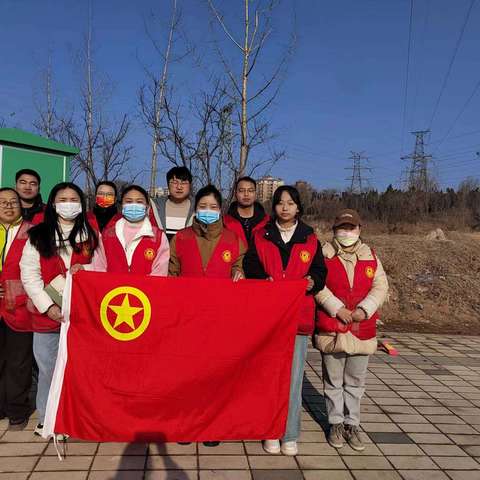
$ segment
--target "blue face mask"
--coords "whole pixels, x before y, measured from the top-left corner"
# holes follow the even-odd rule
[[[138,222],[144,219],[146,215],[146,205],[141,204],[137,203],[129,203],[122,206],[122,215],[125,217],[127,221],[132,222]]]
[[[196,218],[201,222],[208,225],[214,223],[219,220],[220,216],[220,212],[219,211],[207,210],[200,210],[196,212]]]

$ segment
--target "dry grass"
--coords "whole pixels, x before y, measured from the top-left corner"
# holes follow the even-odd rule
[[[370,230],[364,230],[364,241],[374,248],[382,262],[389,279],[390,287],[389,299],[383,308],[381,318],[388,330],[480,335],[480,233],[446,232],[447,241],[426,240],[425,236],[430,226],[422,226],[417,234],[379,234]],[[327,238],[328,234],[320,233],[320,238]]]

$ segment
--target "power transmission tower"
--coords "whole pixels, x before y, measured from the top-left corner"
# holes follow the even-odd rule
[[[360,152],[360,153],[352,151],[349,159],[353,161],[352,167],[346,167],[345,170],[352,170],[352,176],[346,179],[351,181],[349,190],[351,194],[352,193],[360,194],[367,190],[369,185],[368,179],[363,176],[362,173],[363,171],[367,171],[371,172],[371,168],[362,165],[362,161],[367,161],[369,157],[363,156],[364,152]]]
[[[409,189],[419,190],[425,192],[430,190],[429,162],[432,158],[432,155],[425,155],[425,144],[424,137],[431,131],[427,130],[422,131],[417,131],[411,132],[416,138],[414,152],[410,155],[401,157],[402,160],[411,160],[411,164],[410,168],[407,172],[407,176],[406,181]]]

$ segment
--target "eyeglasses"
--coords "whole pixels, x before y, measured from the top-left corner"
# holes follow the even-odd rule
[[[177,180],[171,180],[170,179],[169,184],[176,186],[186,186],[190,184],[191,183],[187,180],[181,180],[183,181]]]
[[[9,208],[7,207],[16,208],[20,206],[20,204],[17,200],[13,200],[11,201],[0,201],[0,207],[4,209]]]
[[[105,193],[99,192],[98,191],[97,196],[108,197],[106,198],[111,198],[115,197],[115,194],[113,193]]]
[[[253,188],[245,189],[241,188],[243,189],[237,189],[238,193],[243,194],[247,193],[251,194],[255,193],[256,190]]]

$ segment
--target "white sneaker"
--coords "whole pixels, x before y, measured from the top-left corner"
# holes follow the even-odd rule
[[[278,440],[264,440],[263,443],[263,448],[267,453],[274,454],[279,454],[281,451],[280,445],[280,441]]]
[[[297,442],[295,441],[288,441],[281,444],[281,452],[285,455],[290,456],[294,456],[298,454],[298,449]]]

